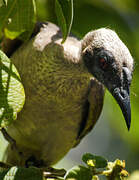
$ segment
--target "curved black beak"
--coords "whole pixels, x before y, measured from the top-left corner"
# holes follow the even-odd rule
[[[113,96],[115,98],[121,109],[126,122],[126,123],[128,130],[130,129],[131,121],[131,114],[130,97],[130,86],[132,78],[132,74],[127,67],[123,67],[123,71],[122,71],[123,73],[121,77],[120,76],[119,80],[114,81],[114,80],[110,83],[107,84],[107,86],[109,90]]]
[[[127,89],[119,88],[115,88],[112,94],[116,100],[120,107],[124,116],[128,130],[130,129],[131,119],[131,111],[130,100],[130,96],[129,87],[125,88]]]

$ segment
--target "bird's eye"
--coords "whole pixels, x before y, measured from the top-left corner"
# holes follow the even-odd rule
[[[106,70],[108,66],[108,63],[106,57],[103,57],[99,59],[99,61],[101,69]]]

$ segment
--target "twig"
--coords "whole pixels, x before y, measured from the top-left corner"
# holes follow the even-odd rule
[[[0,168],[4,168],[5,169],[13,167],[11,166],[13,165],[11,165],[7,163],[1,162],[0,160]]]
[[[66,170],[64,169],[55,169],[51,167],[47,168],[42,168],[43,172],[43,177],[46,178],[53,178],[64,177],[66,173]]]

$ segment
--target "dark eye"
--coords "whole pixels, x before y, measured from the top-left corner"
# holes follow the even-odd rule
[[[101,69],[106,70],[108,66],[107,58],[105,57],[103,57],[99,59],[99,61]]]

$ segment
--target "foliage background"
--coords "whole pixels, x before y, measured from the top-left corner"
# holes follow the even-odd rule
[[[65,167],[68,169],[72,167],[73,165],[80,164],[81,155],[85,152],[89,152],[95,154],[103,155],[112,161],[117,158],[124,159],[126,160],[127,168],[129,172],[136,169],[139,169],[139,123],[138,119],[139,113],[138,109],[139,103],[139,84],[138,80],[139,76],[139,68],[138,64],[139,54],[139,4],[138,0],[128,0],[124,1],[118,0],[74,0],[74,18],[71,32],[81,38],[90,30],[95,29],[102,27],[108,27],[114,29],[130,50],[135,60],[135,68],[131,91],[132,120],[130,132],[128,132],[120,109],[116,103],[111,95],[107,91],[106,93],[103,111],[100,118],[93,131],[86,137],[83,140],[78,147],[70,151],[64,159],[55,166],[60,167]],[[37,20],[42,21],[49,21],[57,23],[56,15],[54,13],[54,0],[36,0],[37,6],[36,5],[37,16]],[[2,146],[2,141],[0,143]]]

